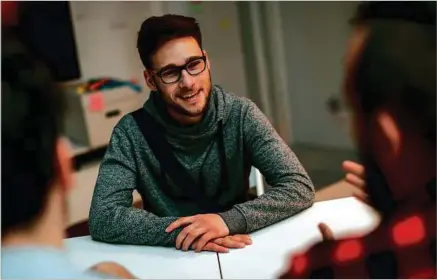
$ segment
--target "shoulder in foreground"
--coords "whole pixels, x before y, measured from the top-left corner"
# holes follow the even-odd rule
[[[290,265],[285,273],[281,275],[281,278],[359,278],[410,278],[414,279],[435,278],[435,237],[427,237],[417,238],[419,230],[414,233],[413,229],[419,227],[409,226],[402,228],[406,225],[404,221],[401,227],[390,230],[381,226],[371,233],[362,237],[319,243],[305,253],[292,256]],[[399,264],[399,256],[408,256],[403,264],[403,270],[398,270]],[[415,220],[411,220],[413,225]],[[388,241],[393,238],[393,242]]]
[[[335,247],[335,241],[326,241],[318,243],[307,251],[295,253],[290,255],[289,262],[286,269],[280,277],[282,279],[309,278],[313,271],[317,271],[319,269],[330,265],[331,256],[333,247]],[[333,278],[327,276],[323,278]]]
[[[369,253],[373,251],[378,252],[373,246],[368,247],[369,243],[367,238],[351,238],[335,241],[324,241],[317,244],[307,251],[303,253],[292,255],[290,259],[290,263],[286,271],[280,277],[283,279],[308,278],[321,278],[330,279],[338,277],[344,273],[348,274],[346,278],[367,278],[368,271],[366,269],[365,265],[368,261]],[[353,268],[363,268],[361,269],[351,269]]]

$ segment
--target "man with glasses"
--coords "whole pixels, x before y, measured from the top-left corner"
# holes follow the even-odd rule
[[[171,246],[184,250],[227,252],[229,248],[242,248],[252,242],[247,234],[291,216],[311,206],[314,200],[314,187],[306,172],[292,151],[276,132],[268,120],[252,101],[238,97],[211,83],[210,63],[206,52],[202,48],[201,32],[195,19],[177,15],[166,15],[161,17],[152,17],[143,22],[138,37],[138,52],[145,67],[144,76],[151,93],[143,108],[124,117],[115,127],[107,151],[101,164],[90,212],[90,231],[93,238],[105,242],[146,245]],[[263,195],[254,199],[247,198],[251,165],[257,167],[272,187]],[[132,193],[136,189],[143,199],[144,209],[132,208]]]

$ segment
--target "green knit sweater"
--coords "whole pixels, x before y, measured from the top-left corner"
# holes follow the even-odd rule
[[[258,168],[272,188],[263,195],[251,201],[237,203],[229,210],[219,213],[229,228],[231,234],[242,233],[249,233],[289,217],[311,206],[314,201],[314,188],[310,179],[295,155],[274,129],[268,120],[252,101],[223,91],[220,87],[214,86],[205,116],[200,123],[189,127],[180,126],[169,117],[157,92],[152,92],[144,107],[159,123],[165,126],[168,140],[172,147],[176,157],[186,169],[200,184],[208,195],[221,191],[219,202],[225,204],[235,202],[248,179],[244,167],[249,164]],[[168,234],[164,229],[179,217],[197,214],[200,210],[194,202],[188,199],[174,199],[185,196],[180,189],[172,183],[170,178],[165,178],[172,194],[167,196],[160,188],[161,177],[160,166],[131,115],[125,115],[114,128],[106,153],[101,164],[95,188],[90,211],[89,223],[91,236],[96,240],[112,243],[172,246],[180,229]],[[222,190],[220,156],[218,146],[218,126],[220,119],[223,123],[224,143],[230,188]],[[135,189],[139,192],[148,210],[132,208],[132,193]]]

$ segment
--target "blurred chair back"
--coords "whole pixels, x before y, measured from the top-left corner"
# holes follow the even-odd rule
[[[257,168],[253,167],[251,169],[250,177],[249,182],[250,180],[250,188],[256,188],[256,194],[257,196],[261,196],[265,191],[264,183],[264,179],[261,173]]]

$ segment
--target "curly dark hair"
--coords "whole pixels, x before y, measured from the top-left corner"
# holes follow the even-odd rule
[[[202,37],[199,25],[194,18],[178,15],[167,14],[159,17],[154,16],[147,19],[142,23],[141,28],[138,35],[137,44],[139,55],[145,68],[149,69],[153,68],[151,58],[162,45],[171,40],[186,37],[193,37],[197,42],[200,48],[202,48]]]

